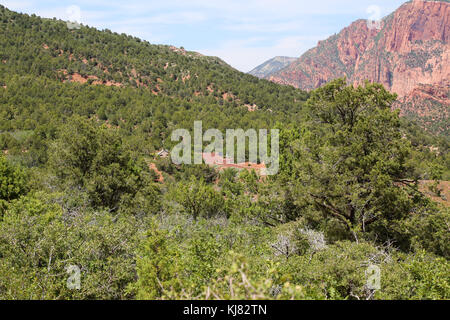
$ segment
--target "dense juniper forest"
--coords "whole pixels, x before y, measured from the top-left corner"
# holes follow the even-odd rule
[[[449,137],[431,135],[390,109],[396,97],[377,84],[354,87],[341,78],[311,92],[278,85],[237,71],[221,60],[170,46],[155,45],[131,36],[85,26],[69,30],[66,22],[16,13],[0,7],[0,299],[450,299],[450,210],[441,183],[450,180]],[[177,165],[157,152],[175,146],[170,137],[175,128],[193,129],[193,122],[200,120],[204,128],[280,129],[280,170],[277,175],[262,177],[252,170],[219,169],[206,165]],[[367,286],[368,268],[374,265],[380,267],[380,290]],[[80,287],[68,285],[75,265],[80,270]]]

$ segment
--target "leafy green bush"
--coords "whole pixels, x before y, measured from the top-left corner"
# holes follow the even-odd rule
[[[28,188],[27,183],[27,175],[23,169],[19,167],[13,165],[7,161],[5,157],[0,156],[0,201],[10,201],[18,198],[22,195],[25,194]]]
[[[188,182],[181,182],[174,186],[172,193],[170,195],[181,207],[184,212],[196,219],[200,217],[209,218],[226,214],[225,207],[225,201],[221,194],[215,190],[212,186],[208,185],[202,180],[198,181],[192,176]]]

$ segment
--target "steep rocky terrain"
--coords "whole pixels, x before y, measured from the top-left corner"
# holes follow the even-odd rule
[[[401,113],[416,119],[428,130],[446,135],[449,133],[448,110],[450,106],[448,97],[450,73],[450,3],[446,1],[428,1],[416,0],[404,4],[396,11],[382,20],[379,28],[374,28],[365,20],[357,20],[338,34],[318,43],[317,47],[311,49],[287,67],[266,77],[274,82],[308,90],[316,88],[333,79],[340,77],[346,77],[350,83],[359,84],[367,80],[381,83],[390,90],[398,94]]]
[[[280,70],[286,67],[293,62],[297,60],[297,58],[291,57],[278,56],[269,60],[258,66],[249,72],[249,74],[253,75],[260,78],[263,78]]]

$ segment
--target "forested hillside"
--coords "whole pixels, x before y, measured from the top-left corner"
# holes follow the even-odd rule
[[[168,46],[154,45],[133,37],[87,27],[70,30],[65,22],[18,14],[0,6],[0,182],[0,299],[449,299],[449,210],[438,180],[449,180],[448,140],[428,135],[390,109],[396,98],[377,83],[350,88],[340,79],[310,93],[266,81],[237,71],[218,59]],[[254,171],[229,169],[220,171],[210,165],[175,165],[167,158],[156,156],[155,151],[171,148],[170,133],[177,128],[192,129],[195,120],[202,120],[204,128],[280,129],[280,174],[262,178]],[[367,286],[366,269],[372,264],[381,268],[381,287],[378,291]],[[76,270],[80,270],[79,287],[67,285]],[[424,193],[422,180],[430,181]],[[429,196],[443,200],[434,203]]]

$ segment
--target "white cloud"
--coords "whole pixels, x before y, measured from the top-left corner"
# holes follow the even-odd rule
[[[283,32],[288,31],[298,30],[304,26],[303,21],[276,21],[278,22],[270,21],[258,21],[254,22],[232,23],[225,25],[222,29],[233,31],[265,33]]]
[[[255,16],[265,14],[272,17],[276,16],[293,17],[304,14],[312,15],[343,14],[365,13],[367,7],[371,5],[376,5],[380,7],[385,14],[388,14],[405,0],[399,0],[395,1],[389,0],[362,0],[358,1],[352,0],[318,0],[314,1],[308,0],[229,0],[225,1],[221,0],[166,0],[155,5],[158,7],[182,7],[210,9],[230,17],[251,16],[252,13]]]
[[[147,23],[164,24],[190,24],[205,21],[207,16],[199,12],[174,12],[176,13],[163,14],[147,18]]]

